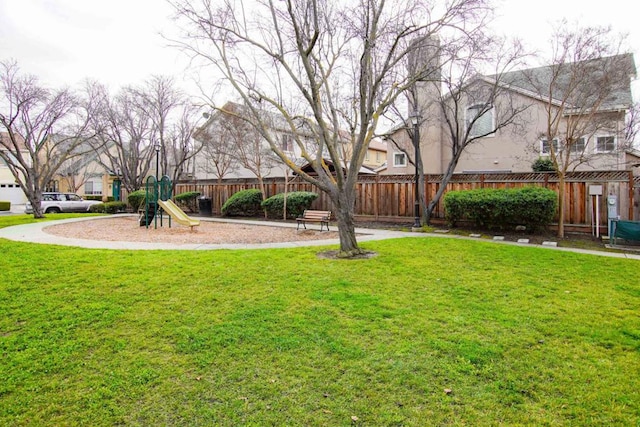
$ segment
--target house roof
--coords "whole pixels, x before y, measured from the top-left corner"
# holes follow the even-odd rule
[[[370,141],[369,145],[369,149],[386,152],[387,150],[387,144],[379,138],[375,138]]]
[[[538,96],[548,94],[552,83],[552,78],[556,79],[557,84],[552,88],[555,102],[565,98],[565,90],[571,77],[572,68],[578,65],[584,68],[586,78],[593,79],[592,83],[588,81],[581,83],[597,85],[604,73],[615,74],[613,78],[612,89],[600,107],[600,110],[612,110],[629,108],[633,103],[630,81],[636,74],[636,69],[632,53],[624,54],[571,63],[559,64],[527,69],[505,73],[499,76],[493,75],[485,77],[494,80],[498,77],[502,84],[529,95]]]
[[[7,147],[11,149],[17,149],[21,151],[27,151],[26,143],[23,137],[19,134],[15,133],[17,147],[13,147],[13,142],[10,140],[8,132],[0,132],[0,147]]]
[[[316,175],[314,170],[310,163],[306,163],[301,166],[302,171],[311,175]],[[361,166],[358,172],[361,175],[375,175],[376,173],[371,169],[365,166]],[[333,162],[330,160],[325,158],[324,161],[328,166],[330,172],[335,172],[335,168]]]

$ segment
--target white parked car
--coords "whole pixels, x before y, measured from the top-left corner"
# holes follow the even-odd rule
[[[42,196],[41,207],[43,213],[61,213],[84,212],[89,212],[90,207],[93,205],[103,203],[99,201],[85,200],[76,194],[72,193],[44,192]],[[33,206],[27,201],[25,208],[25,213],[29,214],[33,214]]]

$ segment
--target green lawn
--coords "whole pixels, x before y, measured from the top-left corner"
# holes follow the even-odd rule
[[[318,260],[319,247],[246,251],[109,251],[27,244],[0,240],[2,276],[0,283],[0,425],[76,425],[295,426],[558,425],[637,426],[640,419],[640,262],[475,241],[439,238],[374,241],[361,245],[380,254],[369,260]],[[16,220],[0,216],[0,227]]]

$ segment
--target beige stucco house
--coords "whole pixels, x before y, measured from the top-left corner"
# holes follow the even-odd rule
[[[474,142],[464,150],[455,169],[454,173],[473,172],[532,172],[532,164],[536,159],[550,157],[550,144],[543,138],[548,122],[546,110],[549,105],[549,97],[542,96],[541,88],[551,72],[550,66],[505,73],[497,80],[496,76],[477,76],[469,85],[473,87],[498,87],[500,92],[490,107],[473,126],[485,130],[499,123],[507,109],[517,108],[522,110],[514,119],[512,124]],[[600,102],[596,114],[577,105],[571,109],[561,105],[561,95],[551,101],[552,108],[564,108],[563,126],[573,117],[589,115],[588,120],[594,125],[583,127],[585,133],[577,136],[570,146],[571,156],[576,159],[570,170],[638,170],[638,152],[633,149],[632,142],[625,139],[625,116],[633,104],[630,82],[635,76],[635,66],[632,54],[615,56],[616,67],[625,67],[624,72],[617,71],[618,79],[610,95]],[[422,119],[420,126],[420,150],[426,174],[444,174],[452,156],[450,137],[443,111],[437,101],[439,90],[430,82],[419,82],[418,87],[418,97]],[[396,145],[389,143],[386,169],[381,174],[414,174],[414,169],[407,156],[413,157],[413,145],[406,127],[401,126],[393,132],[391,138],[396,141]],[[463,97],[457,114],[466,121],[476,114],[476,105]],[[553,140],[554,148],[558,148],[558,140]]]

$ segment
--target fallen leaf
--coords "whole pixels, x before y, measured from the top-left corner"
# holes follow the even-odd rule
[[[446,388],[448,389],[444,389],[444,393],[448,395],[452,393],[452,389]]]
[[[357,422],[358,421],[358,417],[356,416],[351,416],[351,420],[354,422]]]

